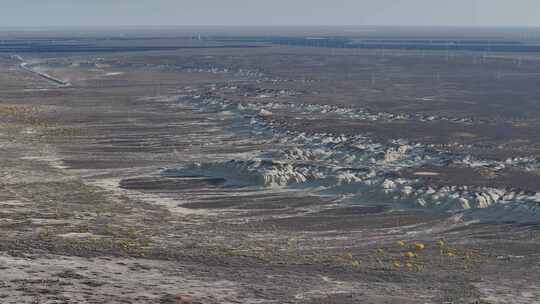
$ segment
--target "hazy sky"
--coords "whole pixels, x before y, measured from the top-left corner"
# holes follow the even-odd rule
[[[540,26],[540,0],[534,0],[304,0],[0,0],[0,26],[13,26],[120,25],[447,25],[470,26]]]

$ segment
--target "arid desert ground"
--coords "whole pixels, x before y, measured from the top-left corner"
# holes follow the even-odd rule
[[[280,38],[210,34],[161,34],[150,32],[143,35],[92,34],[83,37],[68,33],[29,34],[3,33],[0,46],[0,303],[187,303],[261,303],[468,303],[540,303],[540,55],[532,48],[512,48],[513,37],[489,44],[489,51],[475,38],[475,48],[453,48],[447,37],[441,44],[413,41],[414,47],[397,47],[394,38],[341,37],[321,43],[292,32]]]

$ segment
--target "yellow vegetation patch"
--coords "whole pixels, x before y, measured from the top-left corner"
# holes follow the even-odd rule
[[[454,136],[452,137],[465,138],[476,138],[480,137],[476,134],[467,132],[458,132],[451,134]]]
[[[412,258],[416,257],[416,254],[412,252],[407,252],[403,253],[403,256],[406,258]]]
[[[414,248],[417,250],[421,250],[425,249],[425,245],[421,243],[414,243]]]

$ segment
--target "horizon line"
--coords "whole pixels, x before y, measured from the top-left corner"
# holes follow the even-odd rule
[[[248,24],[239,24],[235,25],[229,24],[188,24],[166,25],[149,24],[145,25],[99,25],[95,24],[93,25],[35,25],[31,26],[23,25],[0,25],[0,31],[6,28],[11,29],[35,29],[82,28],[97,29],[132,28],[255,28],[310,28],[314,27],[327,28],[344,28],[348,27],[365,28],[403,28],[407,29],[416,28],[450,29],[457,28],[495,29],[510,29],[514,28],[533,29],[540,29],[540,25],[454,25],[421,25],[381,24],[363,25],[345,24],[341,25],[335,24],[285,24],[281,25],[273,24],[258,24],[254,25]]]

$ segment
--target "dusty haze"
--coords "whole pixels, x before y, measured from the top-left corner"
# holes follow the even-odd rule
[[[96,26],[141,25],[391,25],[452,26],[540,26],[540,2],[532,0],[511,1],[493,0],[459,0],[449,1],[417,0],[408,1],[400,0],[338,0],[334,1],[312,0],[285,1],[237,0],[224,1],[210,0],[136,0],[132,1],[122,0],[115,1],[99,0],[92,1],[56,0],[47,1],[35,0],[20,1],[1,0],[0,26]]]

